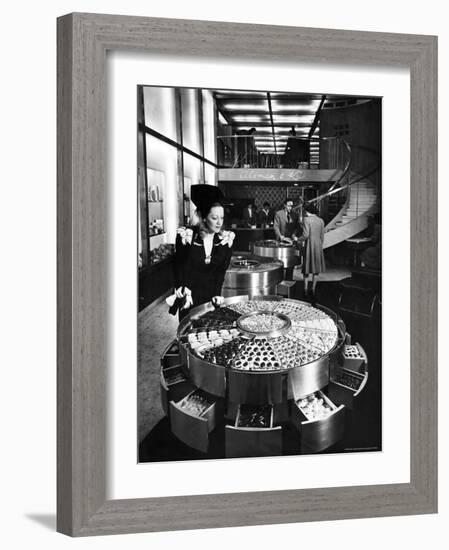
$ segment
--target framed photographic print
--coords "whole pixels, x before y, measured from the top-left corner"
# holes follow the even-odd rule
[[[279,523],[435,512],[437,504],[436,229],[436,37],[70,13],[58,22],[58,530],[72,536]]]

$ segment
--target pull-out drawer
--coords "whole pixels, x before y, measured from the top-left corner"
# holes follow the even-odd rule
[[[188,345],[187,338],[186,336],[182,336],[180,337],[179,346],[179,354],[181,361],[183,364],[187,364],[188,350]]]
[[[328,387],[328,391],[329,397],[333,402],[345,405],[348,409],[353,410],[358,404],[361,392],[366,386],[368,378],[368,373],[366,370],[363,374],[344,368],[336,370],[333,375]]]
[[[161,397],[161,403],[165,414],[168,414],[168,405],[169,401],[179,401],[194,389],[190,381],[187,380],[183,371],[180,365],[161,369],[160,383]]]
[[[345,422],[345,405],[337,406],[321,391],[317,391],[303,399],[296,401],[292,408],[292,420],[299,430],[301,434],[301,448],[302,452],[318,452],[326,449],[333,445],[343,437]]]
[[[366,370],[367,362],[367,357],[365,351],[359,343],[352,345],[345,345],[343,351],[344,365],[343,363],[344,368],[356,372],[363,374]]]
[[[310,363],[289,369],[288,374],[288,400],[292,399],[297,400],[305,397],[322,388],[328,384],[329,380],[329,371],[330,365],[329,356],[325,356]]]
[[[238,409],[236,420],[234,426],[227,425],[225,428],[225,441],[226,457],[278,456],[282,454],[282,427],[274,427],[274,413],[273,406],[269,405],[257,407],[246,405],[240,405]]]
[[[218,397],[225,397],[226,391],[226,370],[224,366],[212,364],[197,357],[190,353],[188,355],[188,365],[189,377],[196,386]]]
[[[180,349],[177,341],[175,339],[167,346],[163,353],[161,357],[161,365],[163,369],[182,363],[180,353]]]
[[[208,451],[209,441],[209,433],[214,429],[217,417],[216,404],[212,397],[206,394],[202,390],[196,389],[187,395],[179,402],[170,401],[169,405],[170,411],[170,421],[172,433],[180,440],[191,447],[205,453]]]

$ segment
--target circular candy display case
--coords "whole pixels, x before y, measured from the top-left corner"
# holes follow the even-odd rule
[[[222,289],[223,296],[227,297],[239,295],[246,295],[250,297],[274,294],[276,291],[276,286],[283,280],[283,262],[275,258],[264,258],[256,255],[248,254],[232,255],[229,267],[226,272]]]
[[[285,268],[290,268],[301,262],[301,251],[303,244],[302,240],[293,244],[281,243],[280,241],[272,240],[261,240],[253,242],[253,253],[258,256],[280,260]]]
[[[169,416],[172,433],[186,444],[207,453],[212,432],[224,434],[226,456],[256,456],[283,454],[283,428],[294,425],[301,444],[301,452],[318,452],[335,444],[344,434],[346,409],[354,409],[368,376],[366,355],[359,345],[347,346],[345,325],[335,313],[321,306],[313,307],[307,303],[275,296],[260,296],[250,299],[244,295],[225,299],[223,306],[216,309],[207,304],[194,309],[180,323],[176,341],[169,346],[162,356],[161,386],[163,405]]]

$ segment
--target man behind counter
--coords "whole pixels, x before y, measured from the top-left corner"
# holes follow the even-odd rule
[[[274,224],[273,226],[276,238],[278,240],[282,243],[291,244],[298,239],[297,233],[299,229],[298,221],[298,217],[296,213],[292,211],[293,205],[293,200],[287,198],[284,202],[284,208],[275,213]],[[284,269],[284,275],[286,280],[293,280],[293,267]]]
[[[296,240],[298,227],[298,219],[297,214],[292,211],[293,205],[292,199],[286,199],[284,202],[284,208],[276,213],[274,219],[274,230],[276,239],[282,242],[287,242],[291,244],[293,240]]]
[[[270,207],[270,203],[266,200],[263,204],[263,207],[259,214],[259,218],[258,221],[262,228],[266,228],[270,226],[273,222],[273,213]]]
[[[250,228],[252,227],[256,227],[257,219],[257,215],[256,208],[253,200],[243,209],[242,218],[243,222],[243,226],[246,227]]]

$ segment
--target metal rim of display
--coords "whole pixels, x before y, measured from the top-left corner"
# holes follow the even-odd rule
[[[301,256],[301,252],[297,247],[295,243],[290,244],[272,240],[262,240],[253,242],[252,250],[255,255],[263,257],[275,258],[282,261],[284,268],[289,268],[298,264]]]
[[[262,257],[252,254],[240,254],[232,257],[230,265],[225,274],[222,290],[223,295],[228,298],[238,295],[247,295],[251,296],[260,295],[272,295],[276,290],[276,286],[282,281],[283,275],[283,262],[275,258]]]
[[[317,359],[312,360],[306,363],[286,369],[258,370],[251,370],[239,371],[231,366],[220,365],[208,362],[208,361],[195,355],[182,341],[183,333],[192,320],[200,317],[209,311],[213,311],[215,307],[209,303],[195,307],[187,316],[183,318],[178,327],[177,336],[178,341],[189,358],[189,361],[200,362],[211,366],[211,368],[219,368],[233,370],[244,373],[249,376],[255,376],[272,375],[276,373],[285,373],[304,368],[327,359],[339,350],[344,343],[346,332],[346,327],[342,319],[334,312],[325,306],[319,305],[314,305],[313,307],[322,311],[332,318],[337,328],[337,339],[333,347]],[[250,299],[248,295],[241,295],[228,298],[227,297],[221,307],[224,307],[249,300],[254,301],[279,301],[303,305],[308,307],[312,307],[310,303],[274,295],[257,296]],[[263,310],[259,310],[258,313]]]
[[[281,241],[277,241],[273,239],[267,239],[269,240],[264,240],[256,241],[253,243],[253,247],[257,247],[282,248],[293,248],[293,243],[282,243]]]
[[[260,261],[250,257],[249,258],[242,256],[234,256],[231,261],[231,268],[235,267],[238,268],[242,268],[244,267],[250,269],[257,267],[262,263]]]

